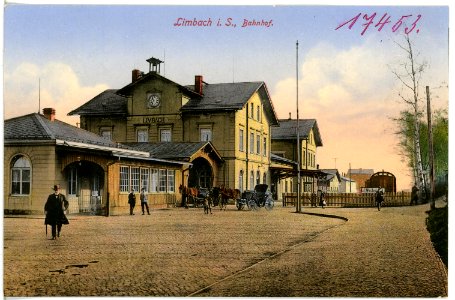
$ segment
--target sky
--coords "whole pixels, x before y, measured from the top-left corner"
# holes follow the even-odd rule
[[[449,9],[448,5],[434,6],[262,5],[235,6],[179,5],[47,5],[7,4],[4,10],[4,49],[3,64],[4,72],[3,111],[5,119],[35,112],[45,107],[55,107],[58,119],[76,125],[79,117],[67,117],[68,113],[106,89],[122,87],[130,83],[133,68],[148,72],[147,58],[155,57],[165,61],[161,74],[182,85],[193,84],[195,75],[201,75],[207,83],[265,81],[278,118],[296,118],[298,81],[299,118],[316,119],[324,145],[318,148],[317,162],[321,168],[336,168],[342,173],[347,173],[349,167],[392,172],[397,178],[397,189],[408,189],[413,185],[410,173],[397,148],[398,139],[394,133],[395,125],[391,120],[407,107],[398,95],[405,90],[393,74],[394,70],[402,73],[407,54],[399,47],[404,44],[404,32],[408,31],[416,57],[416,61],[427,65],[420,82],[423,109],[425,86],[430,86],[433,110],[448,107],[449,55]],[[197,22],[200,26],[180,26],[179,18]],[[243,26],[246,21],[260,23],[255,26]]]

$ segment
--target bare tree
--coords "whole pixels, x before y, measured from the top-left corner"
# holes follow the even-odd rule
[[[413,136],[413,142],[414,150],[411,158],[414,168],[414,177],[415,183],[419,188],[421,200],[424,196],[426,187],[423,169],[420,140],[420,128],[419,117],[421,113],[419,109],[419,99],[420,80],[427,65],[426,62],[418,63],[415,56],[409,35],[404,35],[405,45],[395,42],[406,54],[406,58],[403,63],[400,64],[400,71],[394,68],[392,72],[402,85],[402,92],[399,93],[400,98],[411,107],[411,110],[414,116],[413,121],[414,125]]]

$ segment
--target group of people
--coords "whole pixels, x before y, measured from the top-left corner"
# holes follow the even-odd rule
[[[49,195],[44,207],[45,214],[46,236],[47,234],[47,225],[51,226],[52,241],[60,237],[62,226],[69,224],[69,222],[64,212],[69,208],[69,203],[64,195],[60,193],[60,185],[54,185],[53,189],[53,193]],[[144,215],[146,210],[148,215],[150,215],[150,210],[148,204],[148,200],[147,195],[145,192],[145,188],[142,188],[140,195],[141,206],[142,210],[142,214]],[[128,202],[130,206],[130,215],[134,215],[134,208],[136,204],[136,197],[133,189],[130,193],[128,197]]]
[[[145,213],[145,208],[149,216],[150,214],[148,203],[148,198],[146,193],[145,192],[145,188],[142,188],[140,195],[141,206],[142,210],[142,215],[146,214]],[[134,189],[133,188],[128,196],[128,201],[130,208],[130,215],[134,215],[134,210],[136,203],[136,197]]]

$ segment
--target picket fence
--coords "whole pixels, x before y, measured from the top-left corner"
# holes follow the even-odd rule
[[[356,193],[326,193],[324,197],[328,207],[371,207],[375,206],[375,202],[374,193],[366,193],[362,194]],[[384,193],[384,199],[383,206],[405,206],[410,205],[411,197],[411,192],[398,192],[396,193]],[[319,206],[319,199],[316,194],[306,193],[302,193],[300,199],[303,206]],[[283,193],[282,198],[283,206],[295,206],[297,198],[297,193]]]

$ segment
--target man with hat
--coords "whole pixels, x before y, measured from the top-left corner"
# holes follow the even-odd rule
[[[52,238],[54,241],[58,235],[59,238],[61,232],[62,224],[70,224],[63,211],[68,208],[69,204],[64,195],[60,194],[58,185],[54,185],[53,189],[54,193],[49,195],[46,203],[44,208],[46,215],[45,221],[45,225],[51,225],[52,231]]]

